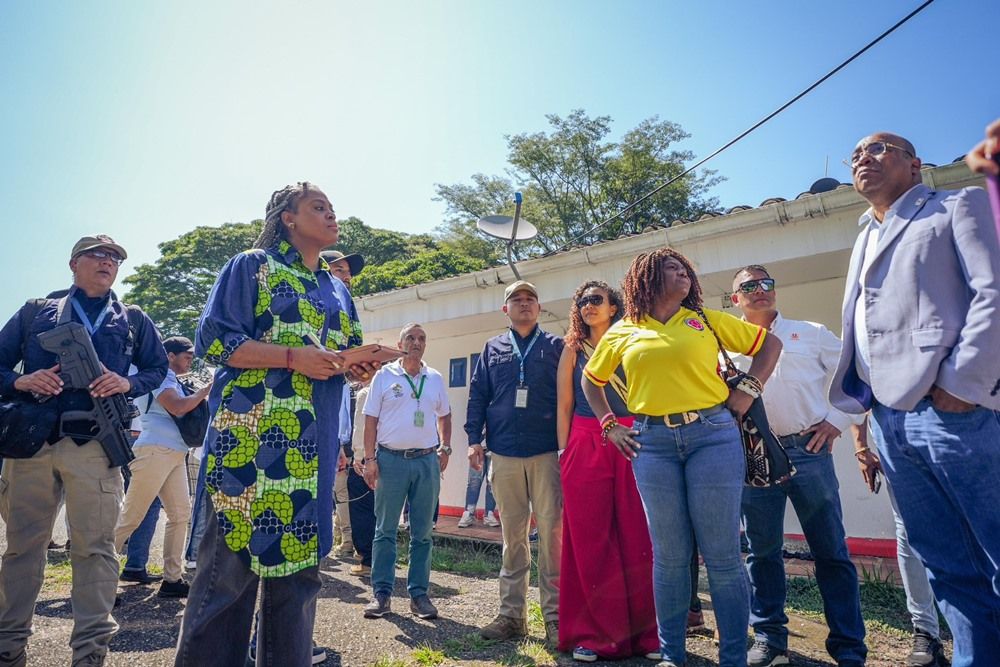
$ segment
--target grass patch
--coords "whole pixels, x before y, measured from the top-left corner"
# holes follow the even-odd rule
[[[409,667],[405,661],[399,659],[386,656],[380,656],[372,663],[372,667]]]
[[[527,620],[530,629],[537,630],[544,634],[545,630],[545,624],[542,610],[539,603],[534,601],[528,601],[528,611]]]
[[[478,632],[474,632],[459,637],[446,640],[443,645],[443,649],[445,657],[452,658],[461,658],[464,654],[479,653],[496,644],[496,641],[485,639],[480,636]]]
[[[558,663],[557,658],[543,642],[531,639],[526,639],[518,644],[513,652],[497,657],[497,663],[508,667],[555,667]]]
[[[67,559],[47,565],[44,576],[44,585],[48,588],[57,588],[65,586],[70,586],[72,582],[72,573],[71,562]]]
[[[425,644],[414,650],[411,654],[412,659],[419,665],[426,667],[435,667],[445,661],[446,657],[445,653],[439,650],[433,648]]]

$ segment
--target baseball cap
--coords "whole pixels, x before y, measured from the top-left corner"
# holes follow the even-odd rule
[[[173,336],[164,340],[162,344],[167,353],[171,353],[178,354],[191,351],[194,349],[194,345],[192,341],[186,337],[180,336]]]
[[[516,292],[525,291],[530,292],[537,300],[538,294],[536,287],[531,283],[523,280],[519,280],[506,287],[504,294],[504,302],[508,301]]]
[[[364,267],[366,263],[362,255],[354,253],[345,256],[342,252],[335,250],[327,250],[320,253],[320,256],[329,263],[344,260],[348,262],[350,272],[352,277],[357,276]]]
[[[108,248],[113,250],[119,254],[122,259],[127,259],[127,254],[124,248],[113,240],[110,236],[100,234],[93,236],[86,236],[77,241],[71,252],[71,259],[75,258],[81,254],[90,250],[101,248]]]

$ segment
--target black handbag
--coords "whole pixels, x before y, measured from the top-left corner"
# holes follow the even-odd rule
[[[35,401],[30,395],[19,392],[12,396],[7,396],[0,400],[0,457],[15,459],[29,458],[35,455],[47,441],[54,431],[59,418],[58,402],[54,400],[43,402]]]
[[[740,430],[746,462],[745,484],[750,487],[763,488],[787,482],[796,472],[784,448],[770,428],[762,398],[758,397],[754,399],[750,407],[740,421]],[[704,312],[699,314],[715,337],[726,367],[723,379],[731,389],[735,389],[745,374],[736,367]]]

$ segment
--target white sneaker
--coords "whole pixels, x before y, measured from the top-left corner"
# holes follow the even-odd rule
[[[466,528],[472,525],[474,521],[474,516],[470,511],[466,510],[461,517],[457,524],[457,528]]]
[[[500,527],[500,522],[496,516],[495,512],[487,512],[484,516],[483,522],[486,526],[493,527]]]
[[[197,562],[193,560],[189,560],[185,561],[185,569],[190,570],[195,570],[197,567]]]

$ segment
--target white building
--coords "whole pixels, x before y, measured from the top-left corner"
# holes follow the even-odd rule
[[[542,304],[541,326],[549,332],[564,334],[571,297],[579,283],[596,278],[618,286],[633,258],[639,253],[668,244],[691,259],[699,276],[708,307],[731,307],[728,298],[733,273],[742,265],[765,264],[777,282],[780,308],[786,317],[820,322],[838,334],[841,330],[840,311],[850,252],[858,232],[858,218],[868,205],[849,185],[815,195],[807,193],[794,200],[768,200],[758,208],[738,210],[692,222],[675,221],[671,226],[517,263],[522,278],[538,286]],[[504,287],[515,279],[509,268],[501,267],[356,299],[357,306],[366,333],[364,341],[395,345],[400,327],[407,322],[421,322],[429,335],[425,361],[452,381],[449,392],[454,418],[453,438],[454,454],[442,484],[441,505],[444,514],[458,514],[465,502],[467,441],[463,430],[473,356],[481,352],[486,339],[503,331],[508,324],[501,310]],[[872,495],[861,480],[847,433],[834,448],[846,526],[853,553],[892,556],[895,552],[893,519],[886,494]],[[983,183],[961,163],[923,169],[923,179],[931,188],[954,189]],[[788,511],[785,529],[791,535],[802,534],[793,511]]]

